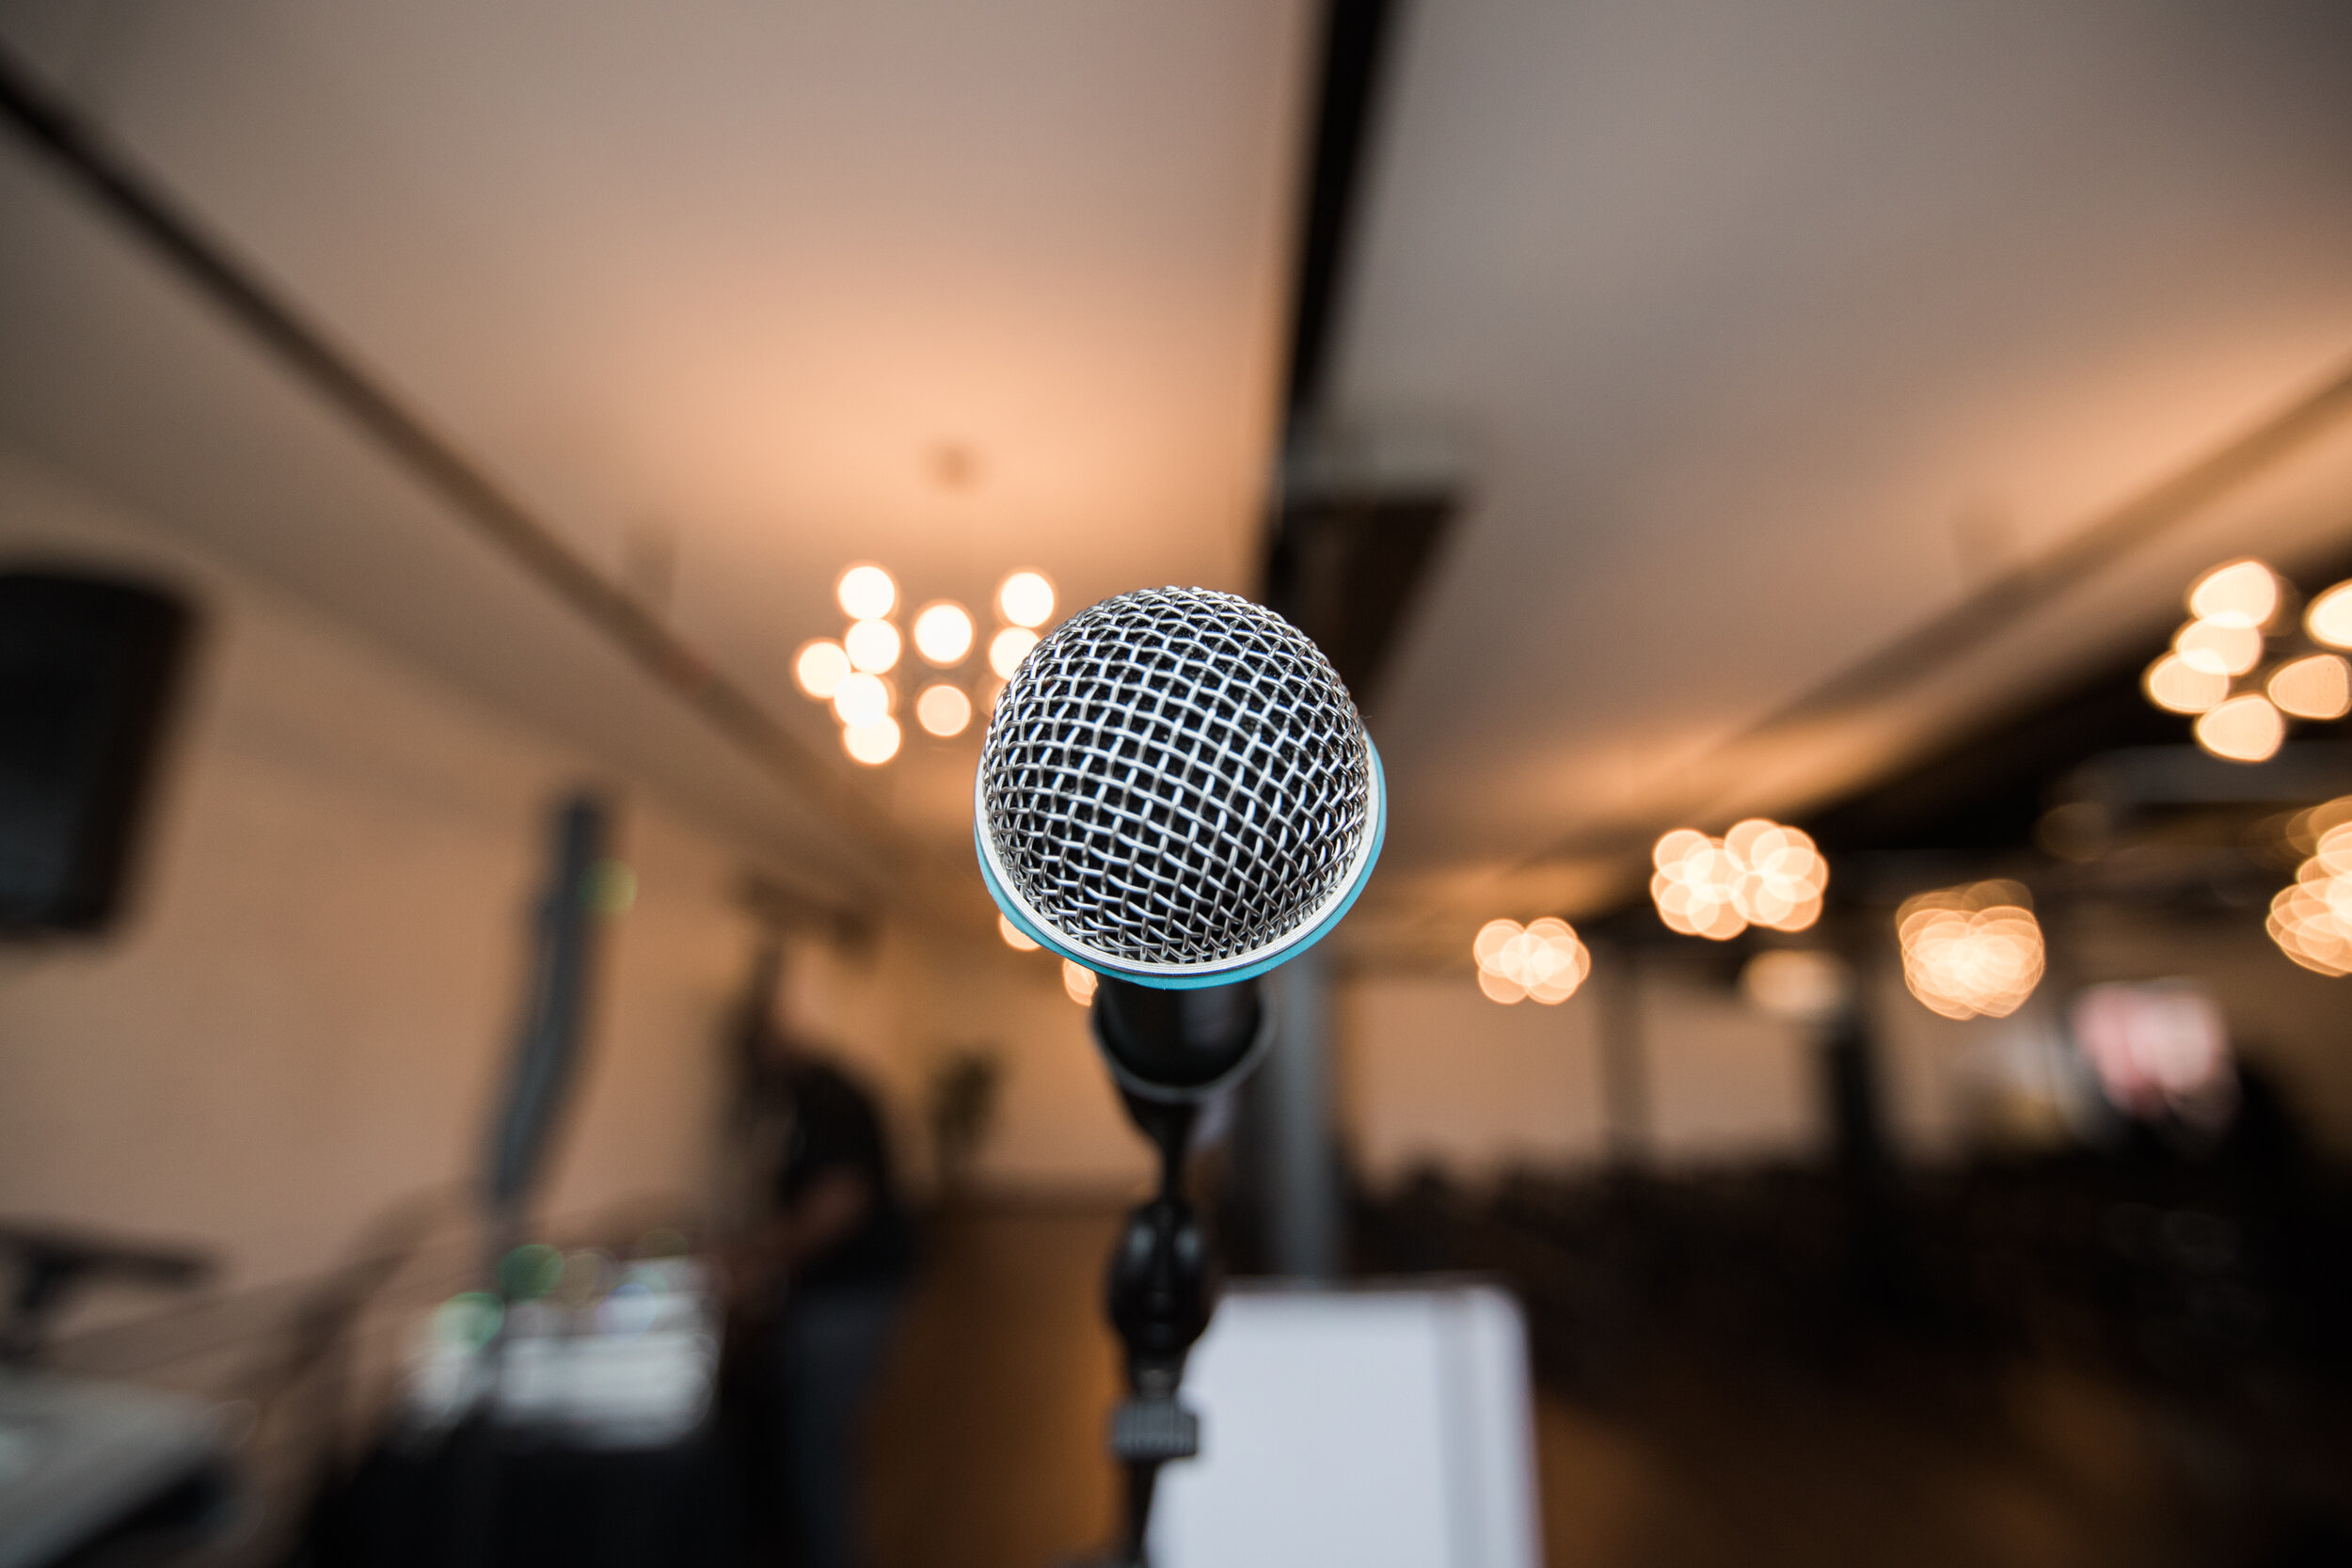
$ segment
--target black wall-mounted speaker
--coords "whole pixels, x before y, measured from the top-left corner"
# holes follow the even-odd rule
[[[21,935],[50,931],[92,932],[104,928],[118,913],[142,811],[150,796],[162,731],[189,641],[194,617],[185,601],[144,583],[56,569],[0,570],[0,932]]]

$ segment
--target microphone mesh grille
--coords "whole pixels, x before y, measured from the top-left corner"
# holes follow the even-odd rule
[[[1216,963],[1284,938],[1339,887],[1369,826],[1372,784],[1365,730],[1343,682],[1313,642],[1274,612],[1231,594],[1170,588],[1132,593],[1096,604],[1061,626],[1031,651],[996,701],[982,752],[980,792],[986,828],[1001,869],[1028,905],[1064,935],[1136,964]]]

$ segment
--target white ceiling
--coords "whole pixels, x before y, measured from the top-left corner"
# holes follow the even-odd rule
[[[1426,0],[1410,8],[1392,68],[1333,377],[1333,419],[1363,440],[1442,440],[1465,453],[1474,499],[1391,673],[1375,720],[1398,804],[1380,910],[1457,928],[1486,913],[1585,907],[1625,886],[1622,858],[1540,855],[1564,843],[1624,844],[1696,816],[1720,830],[1734,809],[1790,810],[1899,753],[1922,729],[1887,712],[1814,727],[1765,767],[1722,749],[1766,714],[2059,542],[2352,360],[2352,14],[2336,6],[2125,1],[1645,0],[1641,4]],[[2165,613],[2190,571],[2250,539],[2286,551],[2352,535],[2352,470],[2317,459],[2265,510],[2192,518],[2174,541],[2020,629],[2004,656],[1899,702],[1911,721],[1941,720],[2049,678]]]
[[[1375,721],[1397,799],[1388,860],[1357,928],[1440,935],[1491,912],[1583,909],[1625,883],[1617,846],[1676,821],[1801,807],[1991,704],[2145,631],[2197,564],[2251,543],[2294,556],[2352,518],[2352,440],[2323,442],[1919,687],[1755,750],[1732,744],[1767,714],[2084,528],[2352,359],[2352,24],[2336,6],[2185,0],[1422,0],[1405,8],[1341,317],[1331,413],[1344,431],[1464,453],[1472,499],[1388,677]],[[454,0],[327,8],[264,0],[0,0],[0,37],[28,53],[335,336],[615,578],[648,538],[675,541],[669,621],[827,753],[833,727],[789,687],[791,649],[837,625],[829,585],[851,560],[889,563],[913,594],[979,601],[1007,567],[1043,566],[1073,605],[1142,584],[1248,586],[1274,412],[1315,8],[1307,0],[923,0],[613,8]],[[285,582],[388,642],[644,775],[816,877],[870,879],[874,865],[480,541],[11,146],[0,154],[0,441],[24,446]],[[946,865],[967,854],[970,738],[854,777]],[[971,456],[971,483],[943,482],[947,450]]]
[[[664,612],[681,633],[836,759],[834,728],[788,679],[798,643],[841,628],[830,585],[855,560],[888,564],[914,600],[947,594],[977,607],[1013,566],[1044,568],[1074,605],[1147,582],[1248,587],[1273,429],[1311,19],[1304,0],[1092,0],[619,7],[423,0],[389,7],[9,0],[0,35],[31,56],[303,309],[612,576],[666,538],[676,556]],[[11,145],[0,152],[0,439],[21,443],[277,576],[384,637],[760,833],[771,846],[836,868],[839,858],[785,793],[704,737],[682,743],[675,705],[618,677],[590,638]],[[840,766],[941,854],[968,856],[971,736],[950,745],[920,738],[880,774]]]

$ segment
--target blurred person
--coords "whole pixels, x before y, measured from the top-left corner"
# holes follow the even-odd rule
[[[768,1320],[767,1354],[779,1398],[778,1472],[783,1531],[795,1568],[850,1568],[859,1561],[860,1475],[857,1449],[862,1417],[885,1356],[914,1263],[913,1233],[898,1190],[888,1142],[874,1095],[848,1071],[792,1041],[764,1014],[751,1023],[761,1037],[758,1093],[783,1122],[766,1215],[756,1227],[741,1263],[746,1288]]]

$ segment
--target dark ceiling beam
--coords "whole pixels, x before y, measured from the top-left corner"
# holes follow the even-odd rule
[[[888,863],[907,853],[898,828],[751,695],[567,545],[560,533],[489,476],[478,463],[387,387],[125,150],[8,49],[0,46],[0,120],[278,361],[369,436],[472,528],[621,649],[664,689],[691,707],[758,764]]]
[[[1295,282],[1284,404],[1286,422],[1294,432],[1319,404],[1327,369],[1338,293],[1344,281],[1344,260],[1369,153],[1375,102],[1400,0],[1329,0],[1326,7],[1316,114]]]

